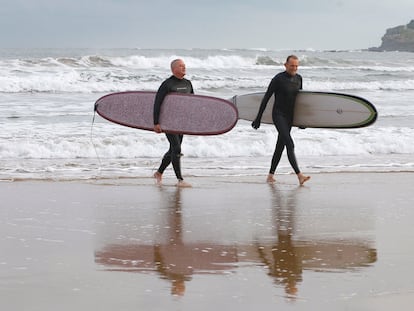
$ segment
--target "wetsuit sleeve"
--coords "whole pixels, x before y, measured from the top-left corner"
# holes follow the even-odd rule
[[[192,84],[190,80],[189,82],[191,87],[191,92],[189,93],[194,94],[194,89]]]
[[[154,121],[154,125],[159,124],[159,119],[161,107],[163,101],[168,93],[168,87],[166,81],[164,81],[159,88],[156,94],[154,102],[153,117]]]
[[[256,119],[257,120],[261,120],[262,116],[263,113],[271,96],[273,95],[275,89],[275,85],[276,85],[275,79],[272,79],[262,100],[261,103]]]

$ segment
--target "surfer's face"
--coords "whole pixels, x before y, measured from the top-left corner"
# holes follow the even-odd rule
[[[288,62],[286,63],[285,64],[286,71],[289,75],[293,76],[296,75],[299,65],[299,60],[294,58],[290,58]]]
[[[173,75],[180,79],[181,79],[185,76],[186,72],[186,68],[185,64],[182,60],[179,60],[175,61],[172,67],[172,69]]]

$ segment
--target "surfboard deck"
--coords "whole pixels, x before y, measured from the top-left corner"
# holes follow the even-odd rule
[[[194,135],[216,135],[225,133],[229,131],[236,125],[238,118],[238,112],[235,106],[230,101],[214,97],[190,94],[172,93],[167,95],[161,107],[160,116],[160,124],[163,131],[167,133]],[[122,125],[134,128],[152,131],[154,127],[153,120],[153,109],[156,92],[146,91],[131,91],[108,94],[98,99],[95,104],[95,111],[104,118],[112,122]]]
[[[377,118],[377,111],[374,105],[365,99],[357,96],[339,93],[325,92],[300,91],[296,99],[293,125],[302,128],[356,128],[368,126],[374,123]],[[262,99],[265,93],[263,92],[254,93],[234,96],[231,100],[236,106],[239,112],[239,118],[252,121],[256,118]],[[273,124],[272,117],[272,110],[275,96],[271,96],[262,117],[262,123]]]

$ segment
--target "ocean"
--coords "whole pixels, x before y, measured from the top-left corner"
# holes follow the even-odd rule
[[[94,102],[107,93],[131,90],[157,90],[161,82],[170,76],[169,63],[174,58],[183,58],[187,66],[187,78],[191,80],[197,94],[225,98],[253,92],[264,91],[273,76],[284,69],[283,64],[288,54],[296,54],[300,60],[299,73],[304,77],[304,90],[342,92],[364,97],[375,105],[379,114],[377,122],[369,127],[357,129],[292,129],[299,166],[305,174],[323,172],[363,172],[414,171],[414,58],[412,53],[353,51],[276,51],[261,49],[76,49],[0,49],[0,180],[80,180],[114,178],[143,178],[152,176],[168,146],[164,135],[125,127],[111,123],[94,114]],[[273,125],[263,125],[256,131],[252,129],[249,122],[241,120],[231,132],[217,136],[185,136],[183,144],[182,168],[184,177],[211,176],[254,176],[267,174],[276,141],[276,131]],[[292,170],[284,154],[277,174],[290,174]],[[174,177],[172,169],[168,169],[164,175]]]

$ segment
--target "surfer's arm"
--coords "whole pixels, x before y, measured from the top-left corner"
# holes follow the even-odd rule
[[[191,89],[190,93],[193,94],[194,94],[194,89],[192,84],[190,80],[188,80],[190,84],[191,88]]]
[[[254,129],[258,129],[260,126],[261,120],[263,113],[266,108],[268,102],[270,98],[274,92],[274,79],[272,79],[262,100],[261,103],[258,113],[255,120],[252,122],[252,126]]]
[[[154,131],[157,133],[161,133],[162,131],[161,126],[159,123],[159,118],[161,107],[161,105],[166,95],[167,94],[163,95],[163,92],[159,92],[161,91],[159,90],[156,95],[154,103],[154,110],[153,114],[154,124]]]
[[[153,116],[154,126],[157,125],[159,125],[159,119],[161,108],[163,101],[167,95],[168,93],[168,88],[165,82],[163,83],[162,83],[156,94],[154,102]]]

